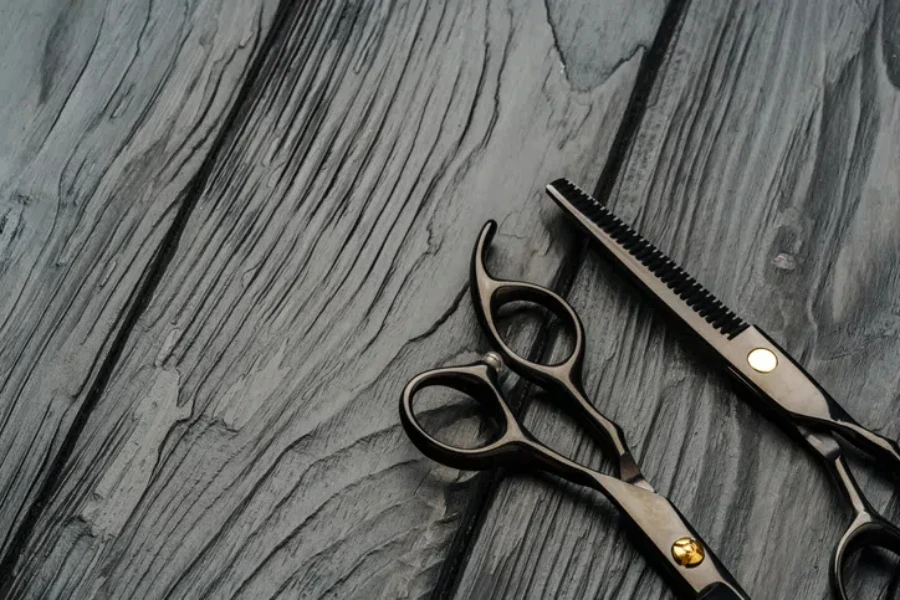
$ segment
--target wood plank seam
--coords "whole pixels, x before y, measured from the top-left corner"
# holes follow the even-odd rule
[[[889,81],[890,53],[877,50],[891,34],[886,5],[835,1],[811,12],[805,3],[755,2],[746,6],[694,0],[686,14],[611,200],[618,215],[652,239],[731,305],[802,356],[803,364],[858,417],[890,434],[897,408],[896,263],[897,184],[896,173],[897,86]],[[847,511],[819,465],[694,356],[689,344],[599,256],[589,253],[568,298],[589,324],[590,337],[606,342],[594,346],[587,390],[641,443],[637,453],[653,481],[701,530],[750,592],[766,598],[830,598],[827,573],[830,547],[847,526]],[[602,501],[522,476],[502,480],[454,596],[668,598],[671,593],[628,544],[628,536]],[[584,435],[573,443],[564,422],[548,403],[534,403],[527,424],[541,440],[557,441],[581,460],[597,465],[601,458]],[[887,578],[900,574],[893,561],[872,560],[862,554],[854,584],[857,597],[896,598],[897,586]],[[878,509],[896,523],[896,491],[863,464],[857,473]]]
[[[300,2],[296,8],[290,0],[282,0],[278,6],[273,25],[262,42],[249,72],[253,75],[242,84],[237,97],[200,168],[184,190],[178,211],[170,227],[161,240],[144,275],[135,288],[120,315],[120,327],[110,332],[113,340],[105,357],[99,355],[94,359],[102,362],[83,404],[79,408],[55,455],[46,457],[49,464],[46,475],[24,519],[13,533],[7,551],[0,559],[0,597],[6,597],[14,581],[20,548],[24,547],[32,534],[48,500],[55,492],[63,477],[68,460],[93,409],[101,397],[132,332],[153,296],[155,290],[175,252],[191,213],[202,193],[220,154],[236,134],[232,127],[239,123],[255,86],[265,75],[271,52],[275,51],[277,42],[284,39],[283,29],[293,24],[291,13],[305,7],[309,2]]]
[[[465,297],[468,237],[488,217],[501,217],[505,241],[496,248],[504,274],[551,286],[580,264],[579,243],[540,190],[545,182],[561,173],[581,180],[605,164],[648,49],[669,3],[649,0],[641,11],[583,0],[580,12],[557,0],[547,0],[560,37],[552,46],[545,9],[510,2],[507,11],[462,10],[412,10],[422,4],[384,2],[382,12],[351,0],[323,13],[319,26],[293,23],[287,30],[296,44],[268,53],[283,77],[268,75],[247,109],[248,116],[209,178],[170,261],[65,466],[65,480],[55,488],[19,558],[15,597],[106,595],[114,597],[331,595],[339,597],[393,597],[430,595],[470,498],[470,475],[442,472],[410,447],[396,420],[396,386],[417,371],[470,352],[479,336]],[[443,286],[411,315],[403,310],[439,265],[445,268]],[[322,316],[315,310],[340,290],[366,295]],[[362,373],[353,372],[353,355],[389,354]],[[514,333],[527,350],[537,328],[530,324]],[[384,259],[350,254],[357,239]],[[365,319],[366,331],[342,332],[356,314]],[[323,339],[342,351],[323,362]],[[342,385],[328,381],[339,369],[349,377]],[[419,183],[405,185],[407,163]],[[417,120],[425,132],[401,133]],[[187,177],[168,204],[181,199]],[[430,37],[442,55],[424,49]],[[324,366],[319,378],[302,371]],[[448,107],[432,105],[449,94]],[[488,204],[479,200],[505,189]],[[307,93],[312,79],[323,83]],[[270,347],[265,337],[282,337]],[[424,344],[410,348],[410,336]],[[245,445],[259,434],[259,446]]]
[[[594,196],[604,201],[610,196],[626,161],[655,86],[661,68],[665,62],[669,49],[673,46],[691,0],[670,0],[652,43],[642,61],[624,114],[594,190]],[[439,600],[454,596],[474,542],[480,534],[483,519],[495,497],[495,493],[506,472],[501,471],[480,474],[456,535],[449,550],[447,559],[433,591],[432,598]],[[588,242],[584,240],[574,257],[563,259],[552,288],[564,297],[569,293],[583,264]],[[539,361],[548,359],[562,333],[558,328],[553,329],[550,320],[544,320],[528,353],[529,359]],[[527,413],[532,385],[521,383],[516,385],[509,397],[513,408],[521,417]]]

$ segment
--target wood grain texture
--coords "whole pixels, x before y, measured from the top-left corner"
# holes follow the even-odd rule
[[[347,2],[294,4],[230,134],[171,261],[68,463],[65,476],[24,549],[11,597],[334,597],[339,598],[418,597],[430,594],[468,496],[470,476],[437,467],[417,454],[399,427],[396,398],[408,378],[421,370],[471,357],[483,345],[465,296],[470,248],[481,225],[491,216],[503,222],[496,258],[504,274],[549,283],[573,245],[541,198],[541,187],[551,175],[582,173],[602,165],[632,91],[641,58],[665,7],[661,2],[521,2]],[[595,33],[612,27],[617,40],[589,47]],[[466,423],[455,436],[473,436],[475,423]],[[558,20],[572,9],[578,21]]]
[[[897,76],[897,2],[722,2],[697,0],[690,4],[611,202],[615,211],[674,257],[721,299],[773,335],[862,422],[895,439],[900,433],[900,320],[898,316],[900,237],[900,94]],[[652,484],[671,498],[706,537],[755,599],[830,598],[827,573],[831,549],[850,518],[824,471],[786,435],[737,398],[720,374],[706,369],[673,329],[598,257],[590,253],[577,278],[570,298],[587,324],[589,390],[600,408],[624,426]],[[578,494],[547,481],[506,477],[490,506],[456,593],[457,597],[536,598],[668,598],[672,594],[633,550],[608,504],[595,494]],[[544,403],[529,407],[527,423],[537,436],[593,465],[603,464],[594,448]],[[900,598],[896,560],[869,556],[852,586],[854,598]],[[900,514],[892,487],[864,467],[856,471],[876,506],[897,524]]]
[[[203,0],[191,3],[132,0],[56,2],[47,0],[4,2],[0,10],[0,248],[0,504],[0,551],[5,553],[42,485],[57,453],[117,332],[133,291],[169,223],[183,191],[200,166],[271,15],[272,2],[241,0]]]

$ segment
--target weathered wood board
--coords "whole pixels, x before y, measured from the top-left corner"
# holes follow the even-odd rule
[[[897,3],[849,2],[726,2],[694,0],[686,13],[610,204],[617,212],[680,262],[715,294],[779,340],[861,421],[894,438],[900,435],[898,300],[900,296],[900,110]],[[782,432],[740,401],[722,378],[702,365],[664,320],[598,257],[589,253],[572,288],[571,299],[587,324],[589,389],[601,409],[624,426],[652,484],[671,497],[713,545],[755,599],[830,598],[827,573],[830,551],[850,518],[823,470]],[[595,494],[578,494],[548,482],[515,476],[502,481],[486,514],[457,589],[456,597],[539,598],[670,598],[672,594],[632,549],[610,506]],[[527,423],[536,435],[596,466],[602,463],[592,444],[571,435],[573,426],[543,404],[529,406]],[[869,556],[852,585],[855,598],[900,598],[896,561]],[[863,467],[857,472],[878,508],[897,524],[900,514],[890,486]]]
[[[718,374],[706,369],[676,332],[577,238],[540,191],[547,180],[564,174],[593,188],[619,129],[666,7],[660,2],[284,2],[143,3],[121,0],[115,3],[20,3],[0,9],[3,155],[0,171],[0,314],[5,343],[0,352],[0,479],[6,564],[17,568],[6,589],[11,597],[515,597],[670,597],[670,592],[635,551],[604,500],[545,480],[511,476],[478,480],[420,458],[397,425],[396,398],[406,378],[428,367],[463,361],[486,349],[465,296],[470,246],[485,218],[502,222],[493,258],[497,273],[565,287],[588,327],[588,387],[601,409],[624,425],[650,480],[688,515],[755,598],[828,598],[827,558],[848,517],[822,470],[781,432],[740,400]],[[721,298],[782,341],[863,422],[898,437],[898,191],[899,6],[894,2],[694,2],[685,10],[610,201],[616,210],[684,264]],[[603,459],[560,413],[537,402],[527,407],[527,423],[538,436],[596,466]],[[854,597],[900,598],[896,562],[866,555]],[[900,522],[891,486],[860,463],[859,476],[880,509]],[[443,432],[464,441],[476,435],[473,421]],[[536,336],[528,326],[517,337],[526,348]]]
[[[397,397],[407,378],[426,368],[464,359],[485,349],[465,296],[470,248],[482,223],[491,216],[502,221],[495,261],[504,274],[552,284],[562,259],[578,246],[542,199],[541,187],[550,177],[600,171],[621,122],[645,52],[665,9],[663,2],[347,2],[285,4],[278,32],[207,178],[199,201],[183,226],[174,253],[75,446],[66,470],[21,553],[11,597],[416,597],[432,594],[471,491],[471,478],[425,461],[409,443],[398,424]],[[455,435],[472,435],[472,423]]]
[[[0,553],[9,558],[12,542],[26,526],[60,450],[90,393],[90,388],[120,331],[134,292],[161,239],[172,222],[178,203],[211,147],[270,20],[274,1],[206,0],[195,2],[153,2],[144,0],[76,1],[22,0],[0,6],[0,295],[0,510]]]

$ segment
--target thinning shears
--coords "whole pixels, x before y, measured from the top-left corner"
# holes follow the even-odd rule
[[[748,600],[747,595],[692,527],[669,500],[655,492],[643,476],[628,446],[622,429],[598,411],[587,399],[582,380],[585,347],[583,326],[576,312],[561,296],[541,286],[522,282],[496,280],[485,268],[484,255],[498,226],[492,220],[483,228],[473,252],[470,290],[478,319],[498,354],[490,353],[474,364],[430,370],[414,377],[403,390],[400,403],[400,417],[406,433],[422,453],[438,462],[457,469],[480,470],[502,467],[539,469],[573,483],[597,490],[607,497],[630,525],[646,555],[680,597],[705,600]],[[547,390],[562,409],[575,416],[617,459],[618,478],[595,471],[566,458],[535,439],[520,422],[505,399],[498,382],[498,374],[504,362],[521,377]],[[419,391],[430,386],[447,387],[471,396],[499,425],[499,437],[481,447],[461,448],[439,441],[422,426],[414,410],[414,398]],[[521,301],[534,303],[553,313],[569,327],[573,341],[572,352],[566,360],[556,364],[540,364],[522,357],[503,340],[497,324],[498,311],[505,305]]]
[[[851,446],[867,455],[883,470],[894,475],[900,474],[900,445],[860,425],[783,349],[760,329],[745,322],[705,289],[672,260],[618,218],[605,206],[567,180],[560,179],[547,186],[549,196],[590,235],[616,264],[665,309],[683,323],[718,358],[726,371],[746,390],[755,406],[763,408],[820,458],[854,512],[853,520],[837,544],[832,556],[830,575],[835,592],[843,600],[847,599],[844,576],[851,556],[864,547],[878,547],[900,554],[900,530],[876,512],[854,478],[843,453],[843,445]]]

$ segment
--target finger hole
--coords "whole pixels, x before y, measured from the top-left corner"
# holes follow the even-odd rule
[[[900,556],[890,550],[876,546],[866,546],[861,548],[846,560],[843,566],[844,574],[843,578],[844,592],[849,599],[880,598],[900,598],[896,575],[900,570]]]
[[[847,538],[838,552],[838,585],[842,588],[841,592],[848,598],[900,597],[896,575],[900,570],[900,531],[889,524],[883,524],[877,521],[860,527]]]
[[[476,399],[470,394],[445,385],[438,384],[424,387],[418,391],[412,404],[413,415],[416,421],[427,434],[436,440],[448,446],[459,449],[472,450],[486,447],[500,439],[505,429],[495,411],[490,410],[489,405]]]
[[[506,287],[499,289],[493,300],[493,313],[496,317],[497,330],[503,342],[518,359],[534,362],[548,366],[556,366],[569,361],[576,349],[578,327],[569,311],[554,297],[529,288]],[[541,331],[551,331],[556,334],[551,348],[543,348],[540,356],[535,356],[535,340]]]

